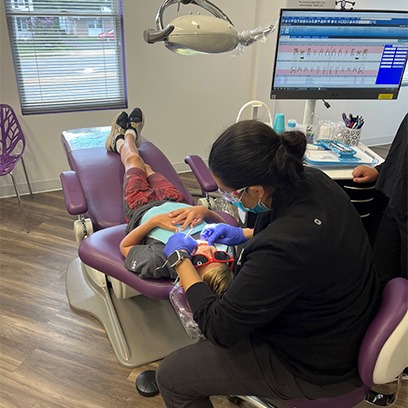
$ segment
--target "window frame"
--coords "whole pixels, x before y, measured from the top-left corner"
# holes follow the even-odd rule
[[[123,10],[123,0],[95,0],[91,1],[69,0],[52,1],[42,0],[4,0],[11,49],[20,100],[22,115],[56,113],[110,109],[126,109],[128,105],[126,83],[126,63],[124,49]],[[106,31],[114,30],[114,35],[107,38],[99,36]],[[26,30],[27,25],[32,29]]]

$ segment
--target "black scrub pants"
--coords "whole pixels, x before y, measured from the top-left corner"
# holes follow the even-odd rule
[[[312,399],[321,398],[344,394],[358,388],[362,383],[358,378],[338,384],[320,386],[295,378],[280,362],[272,353],[270,357],[270,367],[262,369],[254,352],[253,347],[248,340],[241,341],[229,349],[218,347],[206,340],[196,344],[178,350],[171,354],[162,361],[157,372],[157,380],[161,394],[165,402],[167,408],[209,408],[214,407],[208,397],[218,395],[228,396],[233,395],[253,395],[275,399],[306,398]]]
[[[391,279],[397,277],[402,277],[407,278],[408,271],[407,260],[407,222],[408,224],[407,216],[400,213],[389,207],[387,207],[384,212],[379,225],[373,250],[375,267],[380,279],[381,288]]]

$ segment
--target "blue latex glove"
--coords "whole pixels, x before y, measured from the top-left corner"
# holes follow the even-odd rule
[[[200,236],[201,239],[207,241],[209,245],[213,245],[215,243],[219,243],[231,246],[241,244],[246,242],[247,240],[243,233],[242,228],[238,227],[234,227],[227,224],[208,224],[202,229]]]
[[[178,250],[183,250],[187,251],[191,255],[195,251],[198,246],[197,242],[191,237],[181,232],[177,232],[172,235],[169,239],[164,248],[163,251],[166,256],[167,257],[175,251]]]

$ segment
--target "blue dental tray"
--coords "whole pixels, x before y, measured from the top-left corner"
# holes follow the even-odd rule
[[[318,167],[350,167],[362,164],[373,166],[379,161],[357,147],[351,147],[343,143],[330,140],[319,140],[317,143],[308,147],[305,153],[304,159],[307,165]]]

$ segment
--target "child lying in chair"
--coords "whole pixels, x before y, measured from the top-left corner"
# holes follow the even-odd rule
[[[120,154],[121,160],[125,168],[123,191],[124,197],[125,216],[128,223],[126,230],[127,234],[120,244],[120,250],[125,259],[126,268],[140,275],[141,278],[178,278],[175,270],[168,265],[167,259],[162,250],[168,239],[173,233],[186,230],[189,225],[188,234],[198,238],[201,231],[206,224],[204,220],[210,222],[225,222],[219,215],[204,207],[186,205],[184,196],[161,174],[154,171],[139,155],[138,148],[141,142],[141,133],[144,123],[143,113],[139,108],[135,108],[128,117],[127,112],[122,112],[116,116],[112,124],[112,130],[106,141],[107,150]],[[217,294],[223,293],[232,281],[232,270],[234,259],[231,255],[232,248],[216,244],[218,248],[201,242],[192,259],[193,263],[203,280]],[[181,225],[179,229],[176,225]]]

